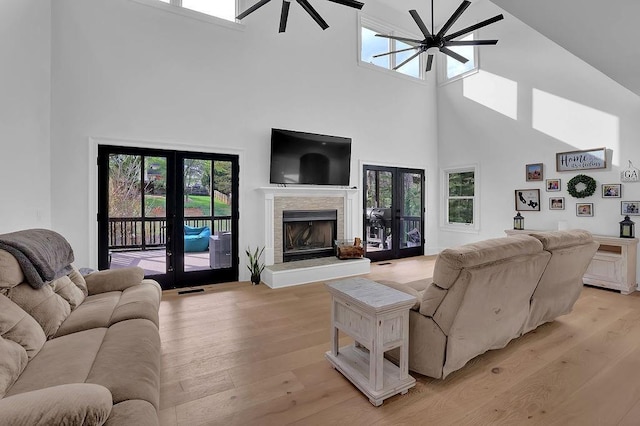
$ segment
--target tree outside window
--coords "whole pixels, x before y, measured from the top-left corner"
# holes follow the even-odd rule
[[[448,190],[447,197],[447,219],[449,224],[474,224],[475,186],[475,171],[461,171],[459,172],[451,172],[447,173]]]

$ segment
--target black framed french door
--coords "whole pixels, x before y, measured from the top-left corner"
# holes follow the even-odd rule
[[[140,265],[145,271],[145,277],[156,279],[164,289],[238,280],[238,188],[239,172],[238,157],[233,155],[100,145],[98,151],[98,269],[111,269]]]
[[[364,181],[363,202],[364,210],[363,231],[366,257],[374,261],[394,259],[424,254],[424,238],[422,234],[424,227],[424,185],[425,179],[424,170],[370,165],[364,165],[363,170]]]

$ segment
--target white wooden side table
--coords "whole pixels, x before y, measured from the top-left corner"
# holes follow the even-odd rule
[[[326,353],[326,357],[330,363],[366,395],[374,406],[380,406],[385,399],[399,393],[406,394],[409,388],[415,386],[415,379],[408,374],[408,346],[409,310],[416,300],[413,296],[364,278],[351,278],[325,284],[332,297],[331,322],[331,350]],[[400,347],[399,367],[383,357],[385,351]],[[355,344],[339,347],[339,331],[344,332],[355,340]]]

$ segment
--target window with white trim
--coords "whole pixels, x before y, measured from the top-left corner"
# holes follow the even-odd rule
[[[156,0],[156,1],[191,10],[230,21],[236,22],[237,10],[236,0]]]
[[[441,82],[444,83],[462,78],[478,71],[478,50],[476,46],[449,46],[450,49],[468,59],[467,63],[462,63],[455,59],[445,54],[439,54],[444,59],[441,71]],[[460,41],[472,41],[475,37],[475,33],[471,33],[466,36],[458,39]]]
[[[444,224],[446,227],[475,230],[479,229],[478,224],[477,188],[476,183],[477,171],[475,166],[445,170],[443,172],[444,192],[445,196],[444,209]]]
[[[405,34],[402,34],[386,25],[361,17],[360,22],[360,63],[369,64],[406,75],[418,79],[423,79],[422,64],[423,60],[421,55],[396,70],[392,69],[416,53],[418,50],[409,50],[405,52],[373,58],[374,55],[410,48],[412,46],[401,41],[380,37],[376,37],[376,34],[392,35],[413,38],[421,38]]]

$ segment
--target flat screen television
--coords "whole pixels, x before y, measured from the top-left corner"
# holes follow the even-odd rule
[[[348,186],[350,175],[351,138],[349,138],[278,129],[272,129],[271,146],[270,183],[283,184],[303,184]]]

